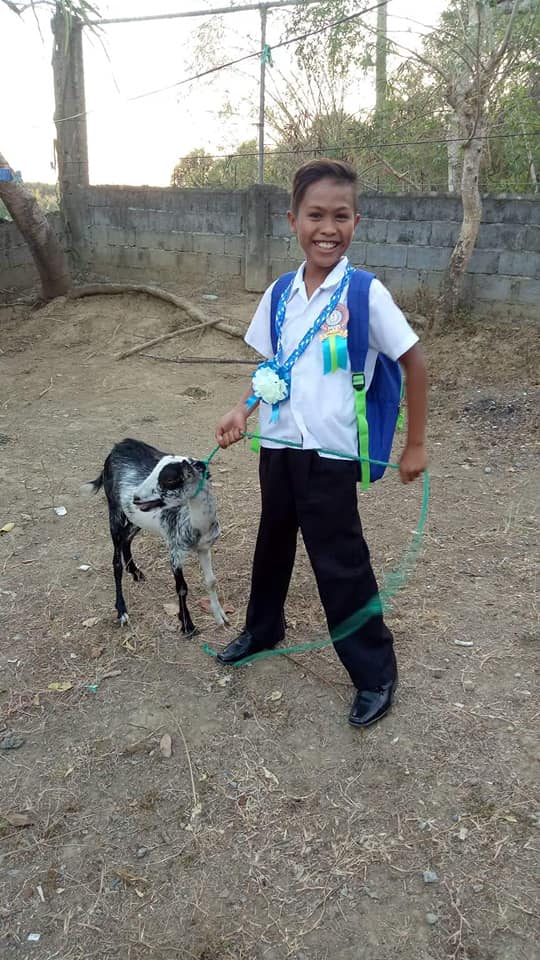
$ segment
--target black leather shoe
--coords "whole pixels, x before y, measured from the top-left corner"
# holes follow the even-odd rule
[[[357,727],[367,727],[381,719],[389,710],[393,701],[393,697],[397,684],[397,678],[392,682],[381,686],[373,690],[359,690],[354,699],[348,719],[350,724]]]
[[[249,631],[245,630],[217,655],[217,660],[224,665],[230,665],[261,651],[265,648],[258,643]]]

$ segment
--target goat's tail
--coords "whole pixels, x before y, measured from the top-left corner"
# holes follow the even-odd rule
[[[80,488],[80,494],[84,496],[89,496],[98,492],[103,486],[103,471],[95,480],[84,484]]]

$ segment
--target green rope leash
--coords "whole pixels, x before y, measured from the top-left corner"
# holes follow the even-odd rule
[[[235,668],[255,661],[269,657],[317,650],[344,639],[365,624],[372,616],[381,614],[408,578],[422,544],[428,509],[430,486],[429,474],[427,470],[423,472],[423,492],[420,516],[410,542],[398,566],[385,577],[383,585],[379,593],[360,609],[331,631],[330,636],[324,639],[282,648],[275,648],[261,651],[234,663]],[[351,460],[372,462],[395,470],[399,469],[399,464],[383,462],[324,448],[317,448],[318,453],[329,455]],[[198,493],[208,476],[208,465],[221,448],[218,444],[204,461],[206,466],[205,473],[200,483]],[[242,437],[256,441],[275,439],[263,435],[245,432]],[[283,446],[302,449],[302,445],[291,441],[278,441]],[[202,648],[205,653],[214,657],[218,654],[205,643]]]

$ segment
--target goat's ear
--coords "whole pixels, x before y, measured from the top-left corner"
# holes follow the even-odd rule
[[[165,489],[171,490],[180,488],[184,482],[184,472],[182,468],[182,461],[178,462],[172,462],[164,466],[160,472],[158,478],[158,483]]]

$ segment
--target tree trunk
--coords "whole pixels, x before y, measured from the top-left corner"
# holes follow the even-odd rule
[[[71,285],[70,273],[65,253],[55,233],[32,193],[21,183],[12,180],[7,182],[0,181],[0,197],[29,247],[40,277],[43,299],[49,300],[67,293]],[[0,152],[0,166],[11,169],[2,154]]]
[[[379,4],[377,15],[376,58],[376,94],[375,117],[375,125],[379,132],[383,131],[386,108],[387,94],[387,2]]]
[[[459,138],[459,123],[455,112],[453,112],[448,125],[448,141],[447,146],[448,168],[448,193],[457,193],[459,190],[459,180],[460,152],[461,142]]]
[[[485,141],[486,122],[484,118],[478,118],[476,125],[475,135],[463,146],[463,167],[461,183],[461,194],[463,206],[463,217],[459,237],[452,252],[448,268],[438,301],[437,322],[439,326],[452,319],[455,315],[459,302],[463,277],[475,247],[481,220],[482,204],[479,186],[479,172]]]

